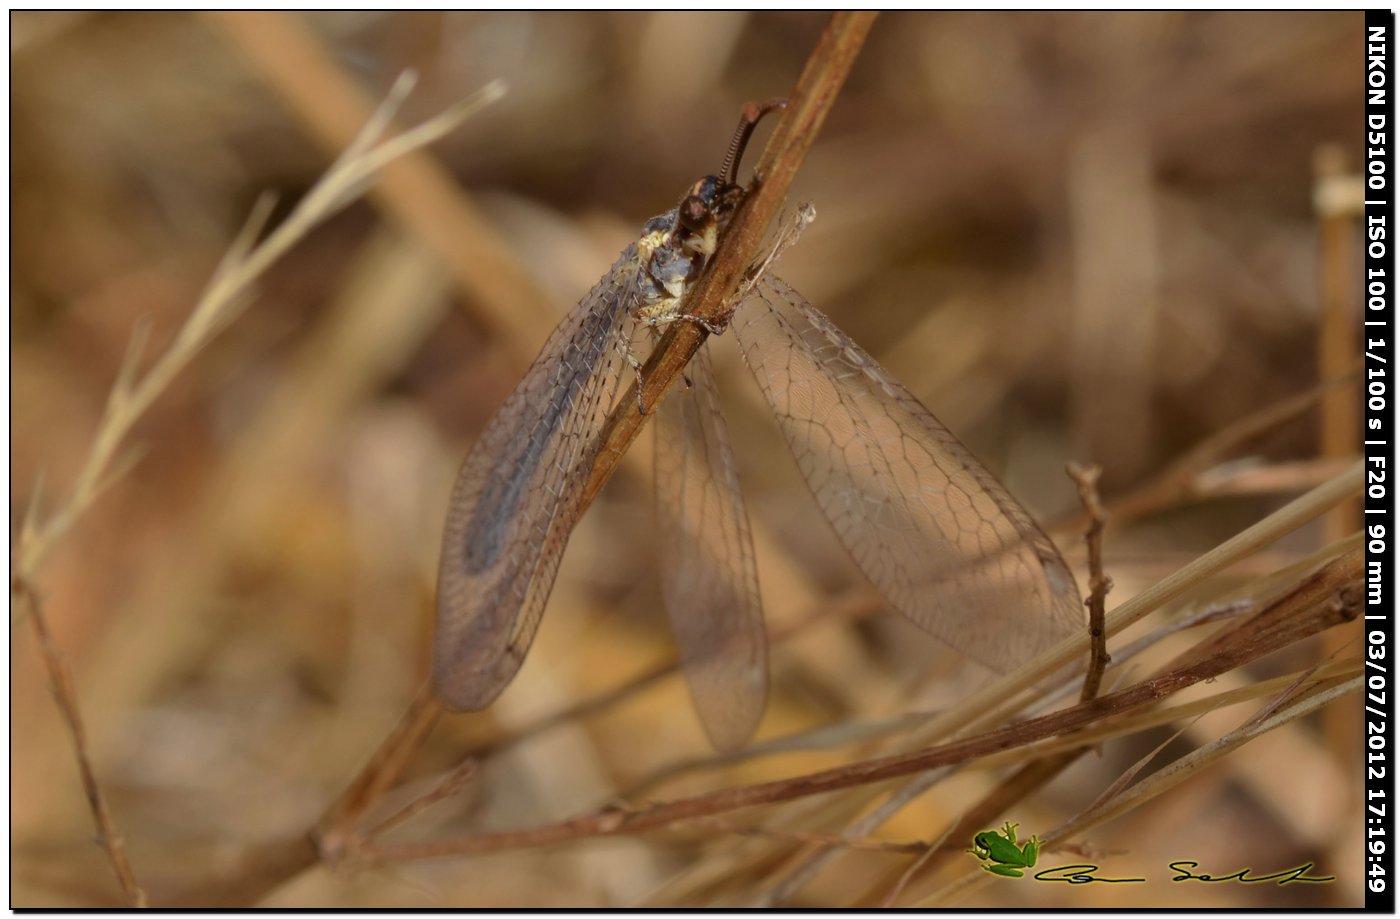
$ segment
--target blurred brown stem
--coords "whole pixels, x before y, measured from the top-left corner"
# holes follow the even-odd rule
[[[777,828],[741,825],[716,816],[703,816],[676,826],[677,831],[694,827],[703,828],[717,833],[766,839],[802,844],[817,844],[855,850],[894,853],[924,853],[930,848],[927,843],[918,841],[902,842],[874,838],[799,831]]]
[[[62,653],[52,638],[40,599],[32,586],[21,578],[16,578],[12,584],[12,593],[24,597],[29,607],[29,619],[34,632],[53,695],[67,727],[87,800],[97,828],[97,841],[107,856],[129,906],[143,908],[148,905],[147,895],[137,881],[126,854],[124,840],[116,826],[88,755],[86,736],[70,674],[62,658]]]
[[[883,879],[854,901],[854,905],[866,904],[879,908],[894,907],[905,888],[918,877],[928,874],[953,854],[965,851],[967,841],[977,832],[991,825],[1012,806],[1046,785],[1082,755],[1087,746],[1024,764],[959,817],[937,842],[894,879]]]
[[[459,794],[476,773],[479,767],[477,759],[469,758],[450,771],[431,789],[425,794],[408,802],[400,809],[378,823],[364,834],[369,837],[380,836],[409,821],[433,806]]]
[[[316,837],[322,856],[334,860],[341,854],[357,831],[356,824],[365,811],[396,781],[428,736],[443,711],[442,705],[429,687],[425,682],[393,730],[351,783],[330,808],[320,822]]]
[[[499,344],[524,361],[539,340],[538,330],[554,312],[549,300],[459,183],[440,162],[427,153],[414,152],[389,165],[368,195],[387,215],[440,258],[458,286],[469,298],[471,313],[497,331]],[[250,67],[282,97],[311,137],[333,156],[343,150],[374,110],[373,101],[339,65],[301,14],[287,11],[209,11],[203,15],[244,55]]]
[[[1359,360],[1359,292],[1356,287],[1360,264],[1357,227],[1360,215],[1351,209],[1335,206],[1335,196],[1324,193],[1325,187],[1350,180],[1345,148],[1328,144],[1315,155],[1315,199],[1318,221],[1320,296],[1322,308],[1318,340],[1318,377],[1323,380],[1334,378]],[[1320,403],[1320,454],[1324,457],[1348,456],[1355,453],[1360,436],[1361,403],[1359,386],[1333,389]],[[1351,501],[1332,511],[1323,521],[1327,540],[1339,539],[1360,525],[1359,502]]]
[[[1166,509],[1197,494],[1200,473],[1225,460],[1232,451],[1300,415],[1341,387],[1360,377],[1361,363],[1358,358],[1336,376],[1325,380],[1301,393],[1286,397],[1238,420],[1200,441],[1141,486],[1109,500],[1106,512],[1120,525]],[[1048,524],[1047,530],[1060,531],[1088,525],[1090,518],[1088,512],[1082,510]]]
[[[1071,462],[1066,469],[1075,484],[1090,521],[1085,537],[1087,545],[1090,577],[1090,594],[1087,600],[1089,614],[1090,658],[1080,698],[1080,702],[1088,702],[1097,696],[1104,672],[1110,659],[1106,649],[1106,596],[1113,583],[1104,574],[1102,559],[1102,540],[1106,517],[1097,489],[1101,468],[1095,465],[1084,466]]]

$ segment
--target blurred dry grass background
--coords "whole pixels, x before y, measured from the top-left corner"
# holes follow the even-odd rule
[[[717,167],[741,103],[786,92],[826,19],[804,14],[265,14],[258,16],[12,13],[12,528],[43,470],[46,494],[62,496],[79,469],[135,324],[151,322],[151,354],[169,342],[258,195],[271,188],[288,208],[345,144],[337,129],[412,66],[421,78],[399,121],[418,122],[499,77],[510,95],[431,149],[417,171],[322,226],[263,278],[257,303],[183,373],[135,429],[146,454],[59,546],[38,581],[79,690],[95,760],[138,873],[156,898],[220,872],[246,847],[306,830],[391,725],[424,674],[441,513],[456,465],[559,316],[591,286],[649,217],[670,207],[694,178]],[[1360,160],[1361,14],[957,14],[882,16],[798,181],[793,200],[813,200],[819,218],[778,270],[931,406],[1043,521],[1076,510],[1066,459],[1102,463],[1106,499],[1145,482],[1195,442],[1318,381],[1322,258],[1313,195],[1319,153]],[[1083,889],[999,882],[967,901],[983,905],[1358,906],[1361,894],[1356,705],[1350,696],[1320,718],[1271,733],[1183,787],[1093,834],[1109,875],[1155,877],[1155,883]],[[672,655],[650,556],[651,487],[641,465],[619,474],[576,531],[539,638],[519,678],[490,712],[447,719],[411,773],[424,781],[479,745],[654,667]],[[671,904],[677,876],[743,844],[756,872],[793,846],[694,830],[340,874],[315,869],[275,893],[272,906]],[[708,752],[680,681],[672,678],[594,717],[570,722],[487,760],[478,780],[419,835],[549,822],[601,804],[666,765]],[[945,706],[985,678],[901,621],[833,616],[774,650],[773,700],[759,737]],[[12,631],[12,904],[87,906],[116,902],[28,630]],[[760,543],[760,572],[770,623],[788,626],[861,583],[819,517],[727,340],[713,347]],[[1349,447],[1322,443],[1311,411],[1252,442],[1248,454],[1287,473],[1283,486],[1167,507],[1108,531],[1106,565],[1120,602],[1336,470],[1313,460]],[[1167,727],[1086,758],[1011,815],[1030,833],[1060,822],[1171,733]],[[927,841],[998,778],[970,770],[904,808],[879,835]],[[838,906],[905,865],[911,856],[858,850],[828,865],[792,902]],[[1187,857],[1233,869],[1316,863],[1331,885],[1171,885],[1165,863]],[[847,748],[779,756],[681,778],[647,794],[659,797],[796,773],[850,759]],[[1301,558],[1356,525],[1336,519],[1298,532],[1215,580],[1200,601]],[[1192,726],[1181,744],[1230,729],[1248,714],[1227,708]],[[742,902],[732,879],[690,903]],[[1055,534],[1084,581],[1078,531]]]

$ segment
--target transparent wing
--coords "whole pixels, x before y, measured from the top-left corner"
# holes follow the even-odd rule
[[[656,426],[656,494],[663,596],[694,703],[711,743],[721,751],[742,746],[752,735],[764,711],[767,691],[767,654],[754,551],[727,430],[720,410],[707,349],[702,348],[686,368],[690,387],[677,386],[662,403]]]
[[[1050,540],[1009,493],[921,403],[823,315],[780,280],[767,275],[732,322],[746,360],[776,416],[807,483],[846,549],[890,604],[909,619],[973,659],[1000,671],[1008,670],[1083,626],[1085,618],[1075,580]]]
[[[592,291],[561,321],[528,371],[483,432],[460,470],[448,507],[439,570],[433,681],[438,696],[452,709],[481,709],[493,700],[516,674],[535,633],[570,532],[575,523],[598,431],[614,403],[624,362],[615,346],[635,295],[636,247],[630,247]]]

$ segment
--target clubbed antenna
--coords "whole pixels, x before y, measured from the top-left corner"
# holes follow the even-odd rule
[[[740,160],[756,125],[768,113],[783,109],[789,104],[787,98],[775,98],[762,103],[748,102],[743,106],[740,122],[728,150],[721,172],[721,177],[726,184],[737,184],[737,173]]]

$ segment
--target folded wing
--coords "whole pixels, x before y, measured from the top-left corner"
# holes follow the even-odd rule
[[[453,709],[481,709],[493,701],[516,673],[535,634],[568,537],[577,519],[598,432],[614,402],[624,362],[616,345],[635,295],[636,246],[629,248],[592,291],[560,323],[529,370],[480,437],[460,471],[450,499],[440,559],[433,678],[435,691]]]
[[[689,387],[678,385],[662,403],[656,425],[656,500],[663,595],[694,703],[711,743],[720,751],[738,748],[750,738],[765,708],[767,688],[766,643],[750,529],[738,483],[732,450],[718,401],[707,348],[701,348],[686,370]]]

